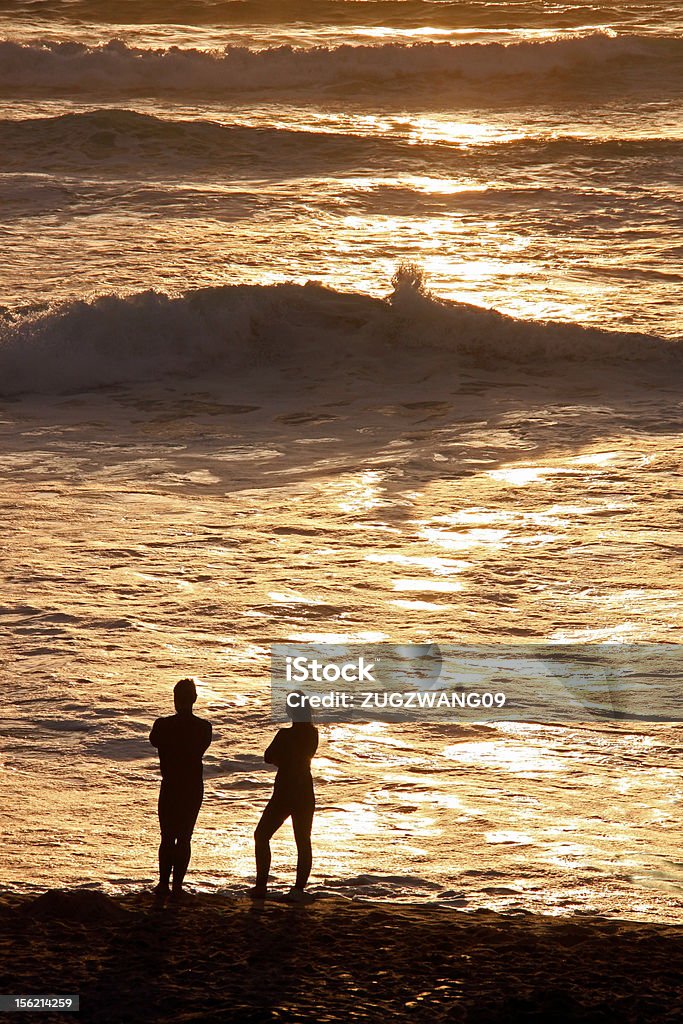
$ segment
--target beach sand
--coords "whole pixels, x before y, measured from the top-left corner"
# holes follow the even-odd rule
[[[0,901],[0,992],[15,994],[80,994],[80,1020],[101,1022],[214,1021],[248,1024],[270,1021],[342,1022],[365,1021],[475,1022],[485,1024],[521,1021],[585,1022],[671,1022],[683,1020],[683,928],[589,917],[545,918],[529,914],[503,916],[487,911],[473,912],[326,898],[301,906],[214,895],[190,895],[179,905],[159,908],[150,893],[110,897],[96,891],[52,891],[36,898],[5,895]],[[22,1022],[70,1019],[63,1014],[22,1013]]]

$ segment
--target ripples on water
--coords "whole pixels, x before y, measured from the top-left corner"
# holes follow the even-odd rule
[[[3,879],[16,887],[99,882],[116,889],[152,877],[156,843],[156,769],[146,737],[179,675],[198,675],[202,711],[215,723],[216,740],[207,757],[207,797],[196,835],[193,875],[201,886],[238,888],[251,874],[251,831],[272,781],[259,756],[268,739],[268,649],[274,640],[677,642],[680,636],[680,313],[681,22],[678,7],[629,4],[553,8],[538,4],[300,3],[283,25],[279,4],[133,4],[114,25],[109,4],[47,2],[0,7],[0,183],[7,258],[3,267],[1,341],[0,663],[12,701],[4,712],[0,758],[9,825],[3,848]],[[566,912],[576,909],[665,920],[680,918],[682,854],[678,827],[680,744],[677,727],[659,724],[401,726],[377,724],[322,727],[314,889],[324,892]],[[438,295],[567,325],[546,329],[431,300],[404,280],[389,303],[379,301],[398,262],[423,264]],[[280,883],[292,865],[293,845],[283,836],[276,861]],[[641,332],[628,337],[582,331],[576,324]],[[271,287],[314,278],[336,290]]]
[[[252,283],[318,278],[330,286],[380,294],[398,261],[420,261],[440,294],[528,317],[545,317],[680,337],[676,287],[681,281],[681,61],[683,56],[680,14],[668,5],[573,5],[547,12],[547,5],[400,4],[307,4],[281,25],[272,6],[235,4],[196,4],[169,6],[124,7],[114,23],[111,5],[15,5],[0,18],[0,140],[3,148],[0,194],[9,215],[2,301],[11,305],[78,296],[107,286],[129,292],[241,281]]]
[[[120,886],[149,877],[154,831],[155,770],[145,736],[175,677],[192,670],[201,678],[200,700],[218,735],[207,759],[207,799],[197,836],[195,870],[204,885],[234,885],[251,874],[251,828],[271,781],[258,755],[269,733],[267,681],[269,644],[282,639],[494,641],[676,640],[680,618],[678,590],[670,559],[678,538],[670,473],[680,445],[676,432],[649,435],[620,427],[603,437],[605,415],[613,426],[634,414],[630,402],[587,401],[580,411],[547,386],[507,386],[501,398],[493,379],[464,381],[461,394],[434,398],[435,382],[380,410],[366,400],[302,403],[298,396],[268,396],[270,404],[231,413],[213,393],[156,391],[23,402],[11,406],[16,447],[3,484],[4,515],[13,519],[12,543],[3,556],[4,622],[16,704],[4,723],[4,756],[9,793],[29,790],[38,812],[9,843],[5,870],[10,880],[100,880]],[[679,904],[680,864],[675,853],[677,729],[666,726],[373,726],[323,726],[317,833],[319,890],[446,900],[460,906],[582,908],[639,916],[674,917]],[[45,791],[62,824],[44,818]],[[26,871],[27,834],[33,865]]]

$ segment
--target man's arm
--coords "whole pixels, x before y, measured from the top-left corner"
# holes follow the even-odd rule
[[[210,745],[212,741],[212,728],[211,723],[205,721],[205,734],[203,738],[202,745],[202,749],[201,753],[203,755]]]
[[[158,748],[159,744],[159,731],[160,733],[159,725],[160,719],[157,719],[154,723],[151,731],[149,735],[149,741],[154,747]]]

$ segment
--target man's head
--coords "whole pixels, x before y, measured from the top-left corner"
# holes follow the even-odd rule
[[[197,693],[194,680],[190,678],[185,678],[177,682],[174,688],[174,703],[177,712],[187,712],[191,710],[197,698]]]

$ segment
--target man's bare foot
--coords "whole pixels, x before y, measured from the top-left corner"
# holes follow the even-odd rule
[[[153,893],[158,899],[163,901],[169,896],[170,890],[168,885],[164,883],[160,882],[152,889]]]
[[[310,901],[312,899],[303,889],[296,887],[292,887],[285,898],[288,902],[301,903]]]
[[[170,896],[171,901],[175,902],[179,902],[183,900],[186,894],[182,888],[173,887]]]
[[[255,886],[248,890],[248,896],[253,899],[265,899],[267,896],[267,888],[260,886]]]

